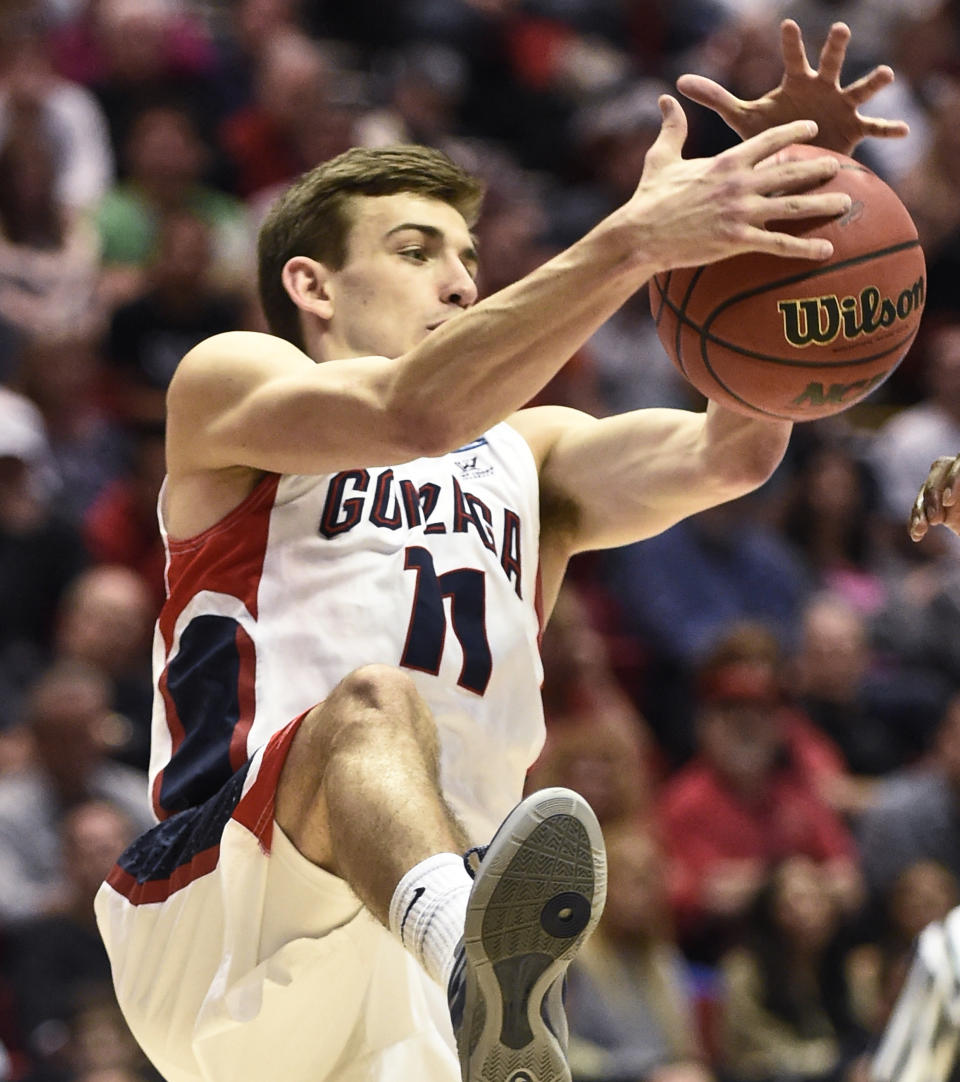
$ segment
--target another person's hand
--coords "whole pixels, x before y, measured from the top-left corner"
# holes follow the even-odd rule
[[[908,527],[911,538],[919,542],[926,534],[930,526],[943,524],[960,536],[960,455],[952,457],[942,455],[933,463],[926,479],[920,489],[910,514]]]
[[[882,64],[844,88],[840,84],[840,76],[851,34],[846,24],[839,22],[832,25],[820,55],[817,71],[809,65],[799,25],[788,18],[781,25],[781,47],[784,63],[784,74],[779,86],[754,101],[740,99],[713,80],[701,75],[687,74],[678,78],[677,87],[687,97],[717,112],[730,128],[746,139],[775,125],[798,119],[813,119],[818,125],[817,145],[849,155],[859,142],[866,137],[888,138],[906,136],[910,130],[904,121],[861,116],[858,109],[895,78],[891,67]]]

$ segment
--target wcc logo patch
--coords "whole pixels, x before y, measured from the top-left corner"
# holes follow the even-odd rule
[[[476,440],[454,451],[454,463],[459,471],[461,479],[468,480],[490,476],[494,471],[494,467],[483,456],[483,450],[487,445],[486,437],[481,437]]]
[[[494,471],[493,466],[481,458],[479,454],[475,452],[469,455],[454,459],[454,463],[458,469],[463,480],[477,479],[491,475]]]

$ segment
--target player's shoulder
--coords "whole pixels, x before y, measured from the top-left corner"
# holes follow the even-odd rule
[[[168,410],[178,411],[187,403],[192,409],[202,400],[211,405],[243,394],[272,377],[313,367],[311,359],[290,342],[270,334],[253,331],[227,331],[206,338],[187,352],[178,364],[168,389]]]
[[[291,343],[274,335],[262,332],[237,330],[218,333],[203,340],[186,353],[177,368],[174,379],[193,379],[210,373],[221,374],[229,370],[237,370],[252,366],[269,365],[280,359],[287,363],[312,364],[308,356]]]

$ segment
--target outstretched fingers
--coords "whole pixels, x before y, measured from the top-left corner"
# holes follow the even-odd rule
[[[781,24],[781,49],[784,65],[784,71],[787,76],[799,76],[812,74],[812,70],[807,57],[800,27],[795,21],[788,19]]]
[[[882,89],[894,81],[895,76],[892,68],[881,64],[870,71],[844,88],[844,94],[848,102],[855,107],[862,105]]]
[[[737,113],[745,103],[714,80],[702,75],[688,73],[680,76],[676,83],[677,88],[683,95],[696,103],[716,111],[724,119]]]
[[[820,54],[817,72],[818,78],[832,85],[839,85],[840,77],[851,35],[850,29],[845,23],[837,22],[831,26]]]

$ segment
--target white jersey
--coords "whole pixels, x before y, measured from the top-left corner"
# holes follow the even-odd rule
[[[440,736],[443,795],[476,841],[487,840],[521,794],[525,773],[543,743],[538,566],[539,512],[537,468],[525,440],[505,422],[460,450],[395,466],[347,470],[324,476],[268,475],[239,506],[217,524],[190,540],[169,540],[160,520],[167,553],[167,599],[159,617],[154,645],[155,695],[150,773],[154,809],[161,819],[204,801],[278,729],[325,697],[346,674],[366,663],[386,663],[409,673],[434,715]]]

